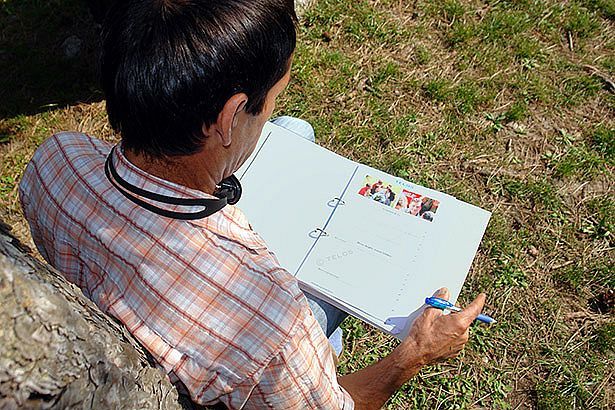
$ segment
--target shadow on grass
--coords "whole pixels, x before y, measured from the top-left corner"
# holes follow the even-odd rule
[[[80,0],[6,0],[0,2],[0,119],[33,114],[54,108],[84,102],[102,101],[103,95],[98,85],[96,73],[100,27],[94,20],[87,5],[92,1]]]

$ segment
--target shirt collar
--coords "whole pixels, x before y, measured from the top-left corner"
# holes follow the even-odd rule
[[[216,198],[215,196],[160,178],[148,173],[131,163],[125,156],[122,148],[119,146],[113,151],[112,162],[119,176],[130,184],[147,191],[158,194],[179,198],[201,199],[206,198]],[[233,205],[226,205],[223,209],[208,217],[194,220],[183,221],[206,229],[228,239],[241,243],[251,249],[258,249],[267,247],[263,241],[252,229],[244,213]],[[136,195],[141,199],[163,209],[178,212],[196,212],[202,210],[203,207],[174,205],[157,202]],[[145,209],[144,212],[151,212]]]

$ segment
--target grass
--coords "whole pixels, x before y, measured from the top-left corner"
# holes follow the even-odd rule
[[[301,20],[291,85],[279,103],[278,113],[299,116],[313,123],[319,143],[343,155],[447,193],[494,212],[460,299],[464,303],[480,291],[488,292],[487,311],[500,320],[495,327],[474,327],[469,345],[459,358],[425,369],[390,399],[388,408],[606,409],[615,407],[614,277],[615,213],[613,168],[615,164],[615,96],[603,79],[615,78],[615,15],[612,0],[461,1],[321,0]],[[95,27],[79,1],[7,1],[0,2],[0,102],[0,217],[13,225],[18,236],[29,242],[29,234],[20,213],[15,187],[34,148],[48,135],[61,129],[75,129],[113,140],[94,79]],[[343,373],[361,368],[389,352],[396,342],[355,319],[344,323],[347,338],[339,369]],[[84,40],[80,57],[72,60],[62,56],[62,43],[73,34]],[[585,66],[595,67],[602,76],[594,75]]]

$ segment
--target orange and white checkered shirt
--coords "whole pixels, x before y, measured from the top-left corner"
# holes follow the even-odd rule
[[[251,228],[242,212],[232,205],[204,219],[185,221],[162,217],[135,205],[114,188],[104,174],[104,162],[112,146],[108,143],[77,133],[60,133],[45,141],[37,150],[27,167],[20,185],[20,199],[36,245],[45,259],[74,283],[105,312],[119,319],[150,352],[173,380],[180,379],[196,402],[207,405],[221,402],[230,408],[317,408],[321,409],[354,408],[352,397],[339,385],[329,342],[315,319],[295,278],[281,267],[263,241]],[[119,175],[130,183],[148,191],[174,197],[203,198],[207,194],[154,177],[131,164],[118,149],[112,159]],[[179,206],[167,206],[173,211]]]

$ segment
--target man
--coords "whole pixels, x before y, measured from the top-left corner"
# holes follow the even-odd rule
[[[292,275],[283,269],[237,207],[225,205],[229,192],[224,184],[253,151],[263,126],[274,109],[275,100],[289,82],[291,57],[295,46],[295,19],[292,0],[222,0],[218,1],[138,0],[116,3],[108,14],[104,30],[101,72],[110,122],[123,138],[118,147],[78,133],[61,133],[42,143],[27,168],[19,188],[22,205],[39,252],[102,309],[124,323],[176,383],[186,389],[194,401],[205,405],[221,403],[230,408],[378,408],[424,365],[456,355],[468,340],[468,328],[484,304],[484,295],[479,296],[463,313],[445,316],[437,309],[427,309],[414,324],[409,335],[386,359],[355,373],[337,378],[331,348],[323,329],[330,333],[336,326],[323,320],[319,323]],[[438,296],[449,297],[444,289]]]

